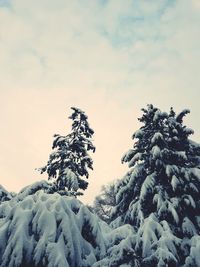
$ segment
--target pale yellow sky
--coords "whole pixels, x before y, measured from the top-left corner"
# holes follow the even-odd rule
[[[95,132],[94,142],[97,149],[93,157],[94,161],[94,171],[90,173],[89,182],[89,187],[83,198],[83,202],[91,202],[99,191],[102,185],[121,177],[129,168],[121,164],[121,157],[132,145],[131,135],[139,126],[137,118],[140,114],[140,109],[150,102],[164,110],[168,110],[173,105],[178,112],[183,108],[191,108],[191,113],[187,120],[188,125],[195,130],[194,140],[200,141],[199,105],[200,91],[200,77],[199,73],[200,65],[200,6],[198,0],[186,0],[178,1],[168,0],[150,1],[112,0],[84,1],[84,6],[81,1],[55,0],[18,0],[12,1],[0,0],[0,120],[1,124],[0,139],[0,168],[1,172],[0,183],[9,190],[16,191],[29,184],[45,178],[33,169],[44,165],[48,159],[53,139],[53,134],[58,133],[62,134],[69,133],[71,125],[68,119],[71,105],[79,107],[87,113],[91,125]]]

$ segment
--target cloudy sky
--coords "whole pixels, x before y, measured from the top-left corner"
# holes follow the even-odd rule
[[[22,187],[41,179],[46,179],[45,175],[41,175],[34,169],[45,164],[51,151],[52,137],[54,133],[67,134],[70,130],[70,123],[68,119],[71,106],[78,106],[88,114],[90,124],[95,131],[94,142],[97,148],[94,158],[94,170],[89,177],[90,185],[84,196],[83,201],[91,203],[94,197],[99,191],[102,185],[120,177],[128,170],[127,166],[121,165],[121,157],[132,145],[131,135],[140,126],[136,118],[141,115],[140,109],[150,102],[164,110],[168,110],[172,106],[178,111],[184,108],[191,108],[191,113],[185,122],[195,130],[194,140],[200,141],[200,18],[200,0],[63,0],[0,0],[0,121],[1,125],[0,134],[0,183],[10,191],[19,191]]]

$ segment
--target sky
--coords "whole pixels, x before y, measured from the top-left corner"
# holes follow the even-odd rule
[[[23,187],[48,177],[39,173],[34,169],[45,165],[51,152],[53,137],[55,133],[63,135],[70,133],[71,125],[68,117],[71,113],[70,107],[75,106],[85,111],[88,116],[90,125],[95,131],[94,142],[97,151],[92,157],[94,161],[94,168],[89,177],[89,186],[81,200],[86,203],[92,203],[93,199],[101,191],[101,186],[122,177],[128,170],[128,166],[121,164],[121,159],[124,153],[133,146],[132,133],[141,126],[137,119],[141,114],[141,109],[150,103],[165,111],[169,110],[172,105],[177,112],[188,107],[191,111],[184,122],[196,132],[192,139],[200,143],[200,30],[200,0],[65,0],[0,0],[0,159],[0,182],[7,190],[17,192]]]

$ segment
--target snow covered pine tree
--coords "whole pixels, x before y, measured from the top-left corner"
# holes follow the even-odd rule
[[[7,191],[1,184],[0,187],[0,205],[1,203],[2,202],[7,201],[12,199],[12,194]]]
[[[40,181],[25,187],[16,195],[10,194],[2,187],[0,187],[0,267],[91,267],[100,264],[100,266],[108,266],[108,262],[106,258],[108,248],[117,242],[120,247],[120,242],[127,238],[133,232],[130,228],[120,235],[121,240],[119,242],[119,237],[118,230],[111,229],[106,223],[102,221],[77,199],[71,196],[79,194],[78,189],[86,189],[88,183],[81,178],[84,176],[88,177],[88,168],[92,168],[92,161],[86,151],[95,150],[90,140],[93,134],[93,130],[89,126],[86,115],[80,110],[76,108],[72,108],[73,112],[70,118],[73,120],[72,131],[69,135],[65,136],[56,135],[53,145],[54,152],[50,155],[48,163],[42,170],[47,172],[50,178],[56,179],[52,186],[46,181]],[[106,260],[106,264],[102,265],[101,260]],[[51,194],[56,191],[60,194]]]
[[[88,168],[92,169],[93,162],[91,158],[88,153],[90,150],[95,153],[95,148],[91,141],[94,131],[90,128],[87,115],[81,110],[77,108],[73,107],[71,109],[73,110],[72,114],[69,118],[73,121],[72,125],[72,129],[71,133],[65,136],[62,136],[58,134],[54,135],[54,140],[52,148],[54,151],[50,154],[49,159],[46,166],[39,169],[42,173],[47,172],[48,176],[48,179],[53,179],[54,181],[52,187],[48,190],[51,192],[57,192],[61,194],[73,195],[75,196],[84,194],[78,190],[80,189],[83,190],[87,189],[88,183],[84,178],[84,177],[88,178],[89,174],[88,172]]]
[[[183,125],[183,118],[190,110],[184,110],[177,116],[171,107],[170,113],[162,112],[157,108],[152,105],[148,105],[147,109],[143,109],[143,116],[138,120],[144,124],[133,136],[136,141],[133,148],[126,153],[121,161],[129,163],[130,170],[116,187],[117,194],[116,198],[117,204],[113,211],[113,225],[121,225],[125,223],[131,224],[135,231],[135,236],[132,240],[132,247],[138,257],[138,262],[139,266],[154,266],[163,267],[168,266],[172,267],[177,266],[191,267],[200,266],[200,156],[200,145],[190,140],[189,137],[194,131]]]
[[[101,193],[97,196],[96,196],[93,204],[94,205],[89,208],[93,211],[93,213],[97,214],[100,219],[108,223],[109,224],[111,220],[111,212],[112,208],[116,205],[115,190],[115,183],[113,182],[103,187],[102,186]]]

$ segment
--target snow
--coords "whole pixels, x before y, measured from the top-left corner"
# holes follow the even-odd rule
[[[155,253],[151,256],[149,258],[145,259],[145,262],[152,261],[154,259],[158,259],[157,267],[161,267],[172,266],[177,263],[177,260],[174,255],[167,250],[162,248],[158,248]]]
[[[194,200],[192,196],[190,195],[184,195],[184,197],[183,195],[184,201],[186,205],[191,207],[195,209],[196,207],[196,205]]]
[[[134,155],[135,154],[135,150],[133,149],[131,149],[123,155],[122,160],[121,158],[122,163],[125,162],[129,161]]]
[[[12,195],[1,185],[0,186],[0,203],[4,201],[6,201],[12,199]]]
[[[51,185],[51,184],[46,181],[47,180],[41,180],[43,181],[39,181],[25,187],[16,195],[16,199],[18,200],[22,200],[23,199],[27,196],[32,195],[38,191],[42,189],[43,191],[44,189],[44,191],[49,189]]]
[[[188,110],[182,111],[176,118],[174,113],[166,114],[150,105],[148,110],[144,110],[145,113],[141,120],[145,125],[132,136],[139,139],[129,151],[123,157],[122,162],[128,162],[130,169],[126,175],[118,182],[114,189],[116,204],[111,211],[111,216],[113,220],[110,225],[102,221],[85,206],[74,197],[63,195],[59,192],[52,194],[55,190],[51,190],[53,185],[45,181],[38,182],[21,190],[15,197],[0,186],[0,267],[34,266],[71,267],[130,267],[153,266],[164,267],[169,266],[192,267],[200,267],[200,224],[199,201],[200,175],[200,145],[190,141],[187,136],[194,132],[182,124],[183,117],[187,114]],[[77,191],[79,187],[78,178],[70,168],[66,167],[60,173],[62,180],[69,191]],[[90,160],[86,153],[82,160]],[[63,141],[61,135],[59,141]]]
[[[144,220],[144,223],[140,228],[138,232],[136,243],[136,251],[141,245],[142,247],[142,255],[144,258],[150,256],[152,252],[152,248],[155,242],[156,243],[158,240],[159,236],[161,236],[162,232],[162,228],[160,224],[157,221],[154,215],[152,213],[149,217]]]
[[[151,266],[152,262],[157,262],[157,266],[163,266],[161,267],[169,266],[173,263],[177,263],[178,252],[177,251],[176,246],[180,245],[181,240],[172,234],[170,227],[167,221],[163,221],[159,222],[154,214],[152,214],[147,218],[145,219],[143,225],[139,228],[137,237],[136,241],[136,245],[135,249],[138,250],[142,246],[142,252],[143,262],[144,266]],[[170,265],[165,265],[168,263]]]
[[[128,166],[131,167],[133,167],[137,161],[138,161],[142,160],[143,156],[143,154],[141,153],[136,153],[133,157],[129,162]]]
[[[161,150],[160,150],[159,146],[155,145],[154,147],[153,145],[152,152],[151,150],[153,158],[154,160],[160,157]]]
[[[153,116],[153,121],[157,121],[160,117],[161,115],[161,111],[158,109],[155,113],[154,118]]]
[[[161,118],[163,118],[167,117],[168,114],[165,112],[160,112],[162,111],[158,109],[155,113],[153,119],[154,123],[155,122]]]
[[[200,182],[200,168],[190,168],[189,174],[193,176],[199,180]]]
[[[200,248],[200,236],[198,235],[194,235],[196,236],[193,236],[189,244],[191,246],[190,250],[190,254],[189,255],[186,259],[184,267],[188,267],[195,266],[199,267],[200,265],[200,252],[199,254]]]
[[[198,194],[199,191],[197,187],[192,183],[189,183],[189,188],[192,189],[193,192],[197,192]]]
[[[151,141],[152,144],[156,144],[159,140],[163,140],[163,136],[160,132],[156,132],[152,138]]]
[[[180,123],[182,123],[183,119],[183,118],[186,114],[190,113],[190,110],[188,109],[183,109],[176,117],[176,121]]]
[[[85,207],[77,200],[73,198],[61,196],[58,194],[47,194],[40,190],[33,195],[26,196],[22,201],[17,200],[9,201],[10,209],[6,208],[8,202],[4,202],[0,207],[1,222],[0,227],[0,240],[5,242],[0,242],[0,260],[2,267],[18,266],[21,264],[42,264],[46,266],[71,266],[80,266],[87,267],[89,261],[91,265],[99,258],[104,256],[106,249],[106,241],[103,237],[102,233],[105,226]],[[89,236],[87,231],[91,231]],[[5,213],[5,209],[8,211]]]
[[[175,191],[178,185],[179,185],[179,181],[177,177],[174,175],[172,177],[171,184],[174,191]]]
[[[155,184],[155,173],[154,173],[150,175],[146,177],[146,178],[143,184],[142,185],[140,194],[140,198],[141,200],[144,199],[147,194],[148,191],[152,191]]]
[[[31,186],[22,190],[18,197],[13,198],[9,201],[2,202],[0,206],[0,257],[1,267],[34,266],[71,267],[81,266],[82,267],[121,266],[120,262],[125,253],[134,253],[133,246],[135,235],[133,228],[129,225],[125,225],[113,229],[95,215],[90,212],[87,207],[74,197],[62,196],[56,193],[52,194],[45,193],[44,190],[39,190],[34,193],[30,190]],[[133,259],[130,263],[124,262],[128,266],[132,266]],[[36,185],[31,187],[37,189]]]
[[[178,205],[178,199],[176,198],[171,198],[171,201],[166,201],[167,203],[169,214],[170,212],[173,218],[175,223],[178,224],[179,222],[179,217],[176,209]]]
[[[186,127],[185,129],[184,127],[184,132],[188,135],[194,134],[194,130],[190,128]]]
[[[136,201],[134,204],[134,202],[130,204],[129,210],[130,214],[130,217],[132,221],[135,221],[135,225],[140,225],[142,224],[144,220],[144,216],[142,210],[141,211],[141,206],[139,201]]]
[[[183,233],[189,236],[190,237],[191,237],[197,234],[196,229],[194,225],[191,220],[187,217],[186,216],[183,220],[182,227]]]
[[[177,166],[175,165],[166,165],[166,173],[169,178],[172,177],[175,173],[175,175],[179,173],[179,170]]]
[[[144,132],[142,129],[137,130],[134,134],[133,137],[134,138],[139,138],[143,136]]]
[[[73,192],[78,190],[79,186],[78,180],[78,176],[68,168],[67,167],[64,171],[62,176],[64,177],[61,179],[65,181],[65,185],[68,189],[68,190]]]
[[[177,212],[176,209],[178,206],[178,202],[177,198],[171,198],[170,202],[169,200],[164,198],[159,194],[155,194],[154,199],[153,197],[153,202],[156,203],[157,203],[157,208],[158,216],[161,217],[162,217],[162,214],[171,214],[171,215],[174,220],[175,224],[178,224],[179,222],[179,217]]]
[[[183,160],[187,160],[187,156],[185,152],[186,151],[177,151],[173,153],[178,156],[178,158],[182,159]]]
[[[130,171],[120,180],[119,181],[116,186],[116,200],[118,203],[123,196],[124,192],[129,188],[133,188],[136,180],[137,180],[137,177],[141,176],[143,169],[142,165],[138,164],[134,166],[134,168]]]
[[[144,124],[132,137],[139,138],[134,145],[134,149],[130,151],[126,160],[129,164],[130,170],[125,177],[121,180],[120,185],[117,189],[117,207],[114,214],[119,213],[112,226],[117,227],[127,222],[131,224],[135,232],[129,244],[133,251],[128,251],[137,259],[134,254],[140,258],[140,266],[156,266],[163,267],[170,266],[191,267],[195,266],[200,267],[200,217],[199,208],[200,168],[200,145],[188,139],[188,136],[194,132],[182,124],[183,118],[190,110],[184,110],[176,116],[172,108],[170,114],[163,114],[160,110],[149,104],[148,109],[143,109],[144,115],[138,120]],[[142,171],[138,172],[138,164]],[[113,266],[120,266],[119,263]],[[115,252],[113,247],[111,252]],[[119,250],[116,251],[121,255]]]
[[[137,257],[133,248],[135,243],[135,234],[132,227],[126,224],[113,230],[106,236],[109,246],[107,253],[107,256],[98,262],[93,265],[93,267],[101,267],[106,266],[104,267],[113,266],[119,267],[126,266],[130,267],[135,266],[133,267],[139,266],[139,261],[138,263]]]

